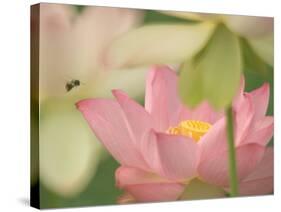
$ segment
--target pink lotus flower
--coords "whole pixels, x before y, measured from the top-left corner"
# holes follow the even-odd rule
[[[177,75],[169,67],[153,67],[148,76],[146,84],[145,109],[120,90],[113,90],[116,100],[104,99],[86,99],[77,103],[77,107],[82,113],[96,135],[112,155],[121,165],[116,171],[117,186],[127,192],[118,201],[125,202],[136,201],[140,202],[153,201],[165,201],[197,198],[199,193],[200,198],[206,198],[224,196],[229,188],[226,132],[225,127],[225,118],[222,113],[214,111],[206,102],[194,109],[190,109],[180,103],[177,91]],[[235,140],[238,175],[240,187],[240,195],[255,195],[271,193],[273,189],[273,149],[265,147],[273,135],[273,117],[265,116],[269,99],[269,85],[266,83],[261,87],[249,93],[244,93],[244,82],[242,82],[238,93],[233,103],[235,126]]]

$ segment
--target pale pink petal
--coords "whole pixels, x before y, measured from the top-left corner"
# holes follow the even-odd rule
[[[249,93],[249,95],[251,95],[255,112],[255,120],[257,120],[264,116],[266,113],[269,101],[270,93],[270,88],[268,83],[264,83],[261,87]]]
[[[209,130],[200,140],[198,144],[199,146],[200,159],[200,163],[202,161],[209,160],[210,157],[214,157],[218,154],[220,154],[223,152],[227,151],[226,123],[225,118],[222,118],[214,124]]]
[[[155,170],[161,175],[173,179],[185,179],[194,177],[196,174],[196,166],[198,158],[197,143],[190,138],[182,136],[170,135],[162,133],[157,133],[151,130],[147,134],[144,138],[142,144],[142,152],[147,162],[149,162],[150,166]]]
[[[267,148],[263,158],[252,173],[246,177],[243,181],[239,183],[239,194],[244,196],[253,195],[261,195],[268,194],[273,192],[273,168],[274,170],[273,163],[273,149],[271,148]],[[225,189],[228,190],[230,189]]]
[[[252,124],[254,117],[255,110],[254,109],[252,98],[249,94],[244,94],[243,96],[243,100],[233,109],[234,119],[235,137],[235,141],[237,145],[239,145],[251,130]]]
[[[224,186],[225,187],[229,185],[229,181],[228,158],[228,151],[222,151],[224,152],[209,155],[204,157],[204,160],[200,160],[198,168],[198,173],[201,179],[206,182],[220,186]],[[236,158],[238,179],[241,180],[251,173],[255,169],[257,165],[261,160],[264,154],[265,148],[259,145],[253,144],[249,144],[236,148]],[[226,141],[221,141],[224,142]]]
[[[92,73],[95,69],[99,70],[103,68],[105,61],[104,57],[107,49],[110,45],[112,41],[122,34],[126,32],[131,28],[139,24],[139,23],[142,18],[142,12],[137,10],[129,9],[116,8],[104,7],[90,6],[86,7],[75,21],[73,30],[74,40],[76,47],[77,52],[76,53],[79,58],[79,63],[83,66],[78,69],[84,71],[87,78],[87,74]]]
[[[254,109],[252,97],[247,93],[244,92],[245,84],[245,80],[243,76],[241,79],[240,86],[236,95],[234,98],[233,103],[233,107],[235,126],[235,134],[236,144],[239,144],[243,138],[247,135],[248,131],[248,130],[251,126],[253,119],[255,110]]]
[[[163,173],[164,174],[173,178],[190,178],[196,176],[195,170],[198,157],[197,144],[192,139],[182,136],[169,135],[160,133],[158,135],[157,133],[158,150],[160,158],[162,163]]]
[[[141,154],[132,140],[130,136],[123,112],[120,106],[117,102],[112,100],[98,99],[87,99],[81,101],[77,103],[77,107],[83,115],[96,135],[99,139],[113,156],[117,160],[123,165],[142,168],[147,170],[147,166]]]
[[[115,175],[116,182],[116,186],[120,188],[124,188],[125,186],[139,184],[158,183],[170,183],[172,182],[167,179],[163,178],[159,176],[154,173],[145,171],[140,169],[129,167],[121,166],[116,170]]]
[[[125,119],[127,126],[127,127],[132,138],[136,145],[140,145],[141,140],[143,136],[143,134],[153,127],[152,124],[152,120],[150,116],[146,110],[140,105],[136,102],[128,97],[128,95],[123,92],[119,90],[114,90],[113,93],[121,107],[124,112]]]
[[[99,6],[90,6],[85,8],[79,18],[82,20],[77,20],[77,25],[82,24],[85,22],[86,26],[91,26],[95,29],[88,29],[92,30],[97,34],[90,34],[103,41],[109,41],[115,37],[127,31],[131,28],[136,26],[140,24],[142,20],[143,16],[143,12],[139,10],[122,8],[105,7]]]
[[[193,109],[190,109],[185,106],[182,106],[182,108],[180,112],[180,121],[189,120],[197,120],[207,122],[211,124],[215,123],[215,122],[223,116],[223,113],[221,112],[216,112],[211,106],[208,102],[203,102],[197,107]]]
[[[175,126],[178,121],[178,113],[180,109],[180,101],[178,96],[177,85],[177,77],[176,73],[166,66],[155,66],[149,73],[146,83],[146,87],[145,106],[146,110],[152,115],[156,129],[161,131],[165,131],[171,126]]]
[[[253,172],[248,176],[246,178],[244,181],[245,182],[262,179],[265,178],[269,177],[273,177],[274,161],[274,152],[272,147],[268,147],[265,151],[265,153],[262,159]]]
[[[140,184],[127,186],[125,189],[127,191],[131,194],[133,195],[137,202],[150,202],[169,201],[174,201],[178,199],[184,190],[184,186],[180,184],[174,183],[157,183],[153,184]]]
[[[240,183],[239,191],[239,195],[243,196],[258,195],[262,195],[269,194],[273,192],[273,176],[265,178],[262,179],[258,179],[253,181],[244,182]]]
[[[72,6],[64,4],[59,4],[41,3],[40,6],[40,22],[42,27],[41,32],[46,34],[41,35],[43,36],[51,36],[54,38],[63,35],[62,33],[67,33],[71,26],[71,20],[74,18],[75,14],[75,8]]]
[[[266,146],[270,140],[272,138],[274,129],[273,122],[273,117],[269,116],[266,116],[260,120],[255,122],[252,127],[247,136],[241,143],[242,144],[255,143],[264,146]]]
[[[184,190],[184,185],[169,181],[168,179],[162,178],[159,176],[150,172],[147,172],[139,169],[121,166],[117,169],[115,173],[117,185],[118,187],[127,191],[131,195],[132,195],[135,200],[139,202],[154,201],[163,201],[176,200],[181,194]]]
[[[66,77],[72,74],[69,74],[75,69],[73,61],[75,61],[75,55],[72,44],[73,44],[71,31],[72,29],[72,24],[71,20],[75,17],[75,9],[73,6],[61,4],[52,4],[44,3],[40,5],[40,57],[39,61],[40,71],[40,98],[43,99],[50,96],[56,96],[65,95],[66,92],[65,87],[66,81],[70,80]]]
[[[150,130],[144,134],[141,144],[140,149],[143,155],[145,160],[151,169],[155,171],[153,172],[161,172],[161,169],[162,165],[158,151],[158,145],[156,133],[152,130]]]

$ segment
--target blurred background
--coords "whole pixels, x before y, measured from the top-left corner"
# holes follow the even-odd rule
[[[40,14],[39,91],[39,99],[36,93],[30,99],[35,103],[40,104],[40,114],[32,115],[40,118],[40,124],[36,118],[32,122],[33,129],[40,125],[39,132],[40,142],[39,149],[40,155],[36,152],[38,141],[34,141],[31,145],[33,149],[32,153],[34,158],[39,157],[39,167],[37,161],[33,161],[31,173],[31,185],[33,189],[40,187],[40,202],[42,208],[53,208],[98,205],[105,205],[116,204],[116,199],[123,192],[115,187],[115,170],[119,165],[107,152],[101,145],[75,107],[75,102],[85,98],[105,97],[111,99],[111,89],[122,89],[140,103],[144,104],[144,91],[145,77],[150,64],[146,62],[133,66],[127,66],[123,63],[113,67],[109,66],[110,62],[105,57],[107,51],[112,43],[126,33],[133,30],[146,25],[181,24],[192,24],[203,20],[198,18],[196,13],[186,16],[181,13],[174,13],[145,10],[137,10],[127,9],[64,5],[58,4],[48,4],[42,3],[40,7]],[[267,114],[273,115],[273,65],[255,54],[244,37],[244,30],[239,35],[244,64],[243,68],[246,84],[246,90],[250,91],[260,86],[265,82],[269,82],[271,87],[271,96]],[[204,21],[213,21],[212,15],[204,15]],[[167,63],[179,67],[180,63],[174,62]],[[72,80],[79,80],[79,86],[74,85]],[[252,23],[255,28],[259,28],[257,21]],[[269,145],[274,145],[272,140]],[[38,33],[35,29],[32,33]],[[36,23],[37,19],[31,22]],[[70,90],[66,86],[71,86]]]

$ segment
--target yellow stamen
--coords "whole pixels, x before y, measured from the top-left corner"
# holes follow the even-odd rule
[[[212,125],[206,122],[194,120],[186,120],[188,121],[183,121],[179,123],[180,124],[174,127],[170,127],[167,132],[170,134],[176,135],[180,135],[187,136],[192,138],[196,141],[199,141],[202,136],[210,129],[211,126]]]

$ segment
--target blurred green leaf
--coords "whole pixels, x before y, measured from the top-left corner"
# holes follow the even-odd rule
[[[195,200],[204,199],[219,198],[226,197],[226,192],[221,188],[214,185],[208,184],[203,182],[196,178],[190,182],[183,193],[180,198],[180,200]]]
[[[258,38],[252,38],[248,40],[251,46],[256,53],[258,55],[267,63],[272,66],[274,66],[274,33],[272,33],[264,37]]]
[[[270,71],[271,71],[269,66],[260,56],[256,54],[252,47],[251,47],[249,43],[245,38],[241,38],[240,41],[242,51],[243,59],[243,64],[245,69],[256,72],[264,78],[267,79],[270,77]]]
[[[182,65],[180,69],[179,88],[180,95],[184,103],[188,105],[189,106],[193,107],[199,104],[204,98],[204,92],[202,76],[203,73],[200,71],[195,71],[195,68],[194,63],[190,60],[188,60]]]
[[[172,23],[192,23],[199,22],[194,20],[189,20],[181,18],[174,16],[151,10],[147,10],[144,17],[144,24],[149,24],[160,23],[158,24],[165,23],[163,24]]]
[[[79,195],[75,197],[70,198],[66,198],[55,193],[51,191],[42,184],[40,186],[40,199],[42,208],[51,208],[74,207],[88,206],[103,205],[111,205],[116,204],[116,200],[118,196],[123,192],[115,186],[115,171],[119,165],[112,157],[107,158],[109,159],[104,160],[100,163],[97,171],[95,176],[90,183],[86,189]]]
[[[75,8],[78,13],[82,13],[82,12],[86,7],[87,6],[81,5],[76,5]]]
[[[191,60],[186,61],[182,67],[180,74],[179,91],[183,101],[189,106],[193,107],[199,104],[202,100],[206,99],[217,109],[225,107],[230,104],[233,97],[238,89],[242,70],[241,57],[239,44],[239,40],[236,35],[229,31],[224,25],[220,24],[217,27],[214,33],[205,48],[204,48]]]

